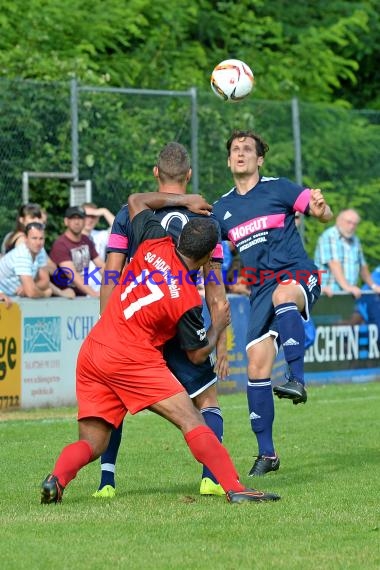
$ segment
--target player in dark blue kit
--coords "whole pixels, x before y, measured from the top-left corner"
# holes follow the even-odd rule
[[[169,367],[183,385],[197,407],[201,412],[206,423],[221,442],[223,437],[223,420],[217,397],[216,384],[218,376],[222,378],[228,375],[227,351],[224,332],[217,344],[217,363],[209,357],[202,365],[193,365],[180,347],[177,337],[171,340],[164,346],[164,356]],[[117,214],[112,227],[107,250],[107,258],[100,295],[101,313],[104,309],[115,284],[114,276],[118,276],[126,263],[134,254],[138,245],[133,234],[127,204]],[[166,145],[160,153],[157,164],[153,171],[158,183],[159,191],[174,194],[185,194],[187,184],[191,176],[189,156],[185,148],[179,143],[173,142]],[[113,430],[109,446],[101,458],[101,479],[99,487],[93,496],[109,498],[115,495],[115,465],[122,434],[122,425],[118,430]],[[205,288],[207,306],[225,299],[225,291],[220,267],[223,261],[222,245],[219,243],[210,262],[203,268],[205,279],[211,270],[217,279],[211,279]],[[197,216],[186,208],[167,208],[161,210],[157,210],[155,214],[164,228],[176,241],[185,225],[192,217]],[[225,495],[224,491],[210,471],[204,466],[200,489],[201,495]]]
[[[279,468],[280,462],[275,450],[272,434],[274,407],[271,382],[272,366],[281,343],[289,370],[289,376],[286,383],[273,389],[276,396],[291,399],[294,404],[305,403],[307,399],[304,378],[305,331],[303,322],[308,320],[310,311],[320,294],[318,270],[306,253],[295,224],[295,213],[299,212],[326,222],[332,218],[332,213],[320,190],[304,188],[284,178],[261,177],[259,171],[269,147],[258,135],[250,131],[235,131],[227,142],[228,164],[234,178],[235,186],[213,205],[213,211],[221,226],[223,239],[229,239],[237,248],[244,267],[243,274],[251,286],[250,315],[247,336],[248,380],[247,395],[251,425],[258,441],[258,455],[248,475],[259,476]]]

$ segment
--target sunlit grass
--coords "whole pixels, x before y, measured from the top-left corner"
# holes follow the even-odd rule
[[[275,439],[281,459],[280,471],[254,481],[246,476],[257,450],[250,430],[245,398],[242,394],[220,397],[225,419],[225,443],[231,452],[244,483],[279,493],[283,499],[277,503],[230,505],[222,498],[198,496],[200,469],[188,451],[179,432],[170,424],[150,413],[142,413],[126,420],[117,474],[117,497],[113,500],[95,500],[91,495],[98,485],[99,469],[98,461],[82,470],[66,490],[62,505],[39,505],[39,484],[51,469],[61,448],[78,437],[74,408],[6,412],[0,414],[0,476],[1,566],[5,569],[163,569],[313,569],[376,569],[380,568],[379,473],[380,456],[378,439],[379,424],[380,384],[309,387],[309,400],[306,406],[293,406],[287,401],[276,401]]]

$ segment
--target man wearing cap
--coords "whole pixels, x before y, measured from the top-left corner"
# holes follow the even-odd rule
[[[91,286],[90,279],[101,279],[101,273],[104,267],[104,263],[97,252],[93,243],[88,237],[82,234],[85,218],[85,212],[83,208],[77,206],[73,206],[66,209],[64,220],[66,231],[54,241],[50,254],[50,257],[57,266],[58,269],[52,277],[52,281],[59,287],[64,288],[68,286],[72,287],[78,296],[87,296],[98,297],[99,293],[95,291]],[[92,277],[88,270],[91,259],[100,270]]]

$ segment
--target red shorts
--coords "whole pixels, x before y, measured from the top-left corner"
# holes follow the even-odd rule
[[[78,403],[78,419],[89,417],[100,417],[117,428],[128,411],[133,414],[158,402],[184,391],[183,387],[168,368],[160,352],[153,348],[146,354],[146,359],[142,359],[141,347],[134,351],[133,346],[127,345],[126,354],[122,354],[87,337],[82,346],[78,356],[76,374],[76,391]],[[138,353],[139,361],[133,360],[130,355]]]

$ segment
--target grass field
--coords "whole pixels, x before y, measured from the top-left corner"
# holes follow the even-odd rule
[[[380,466],[379,437],[380,383],[310,387],[308,405],[294,407],[288,400],[276,401],[275,437],[281,460],[281,470],[254,481],[256,487],[278,493],[283,497],[278,503],[230,505],[223,498],[198,496],[200,469],[187,450],[180,434],[175,428],[151,413],[141,413],[126,421],[118,472],[118,494],[114,500],[93,499],[90,494],[97,488],[99,473],[98,461],[86,467],[66,490],[62,505],[39,505],[39,484],[50,470],[61,448],[76,438],[75,410],[70,408],[0,412],[0,436],[1,470],[0,475],[1,569],[79,569],[211,569],[243,570],[248,569],[380,569]],[[250,431],[244,393],[220,397],[225,419],[225,442],[235,461],[244,483],[252,486],[253,480],[246,476],[256,452],[255,441]]]

